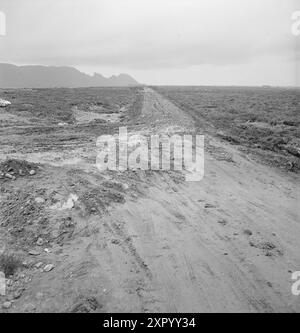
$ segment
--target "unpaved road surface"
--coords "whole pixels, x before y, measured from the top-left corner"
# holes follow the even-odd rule
[[[44,213],[53,225],[64,218],[72,218],[72,225],[64,223],[64,234],[68,236],[57,243],[49,241],[50,252],[41,251],[34,255],[34,265],[39,262],[53,264],[55,268],[46,273],[41,268],[29,266],[23,273],[29,277],[21,297],[14,300],[13,305],[8,311],[59,312],[65,311],[82,312],[234,312],[300,312],[300,299],[291,293],[291,273],[300,269],[299,179],[297,175],[288,174],[257,163],[232,147],[206,135],[205,140],[205,176],[201,182],[186,182],[178,172],[107,172],[100,175],[95,166],[95,152],[94,143],[68,151],[67,156],[62,152],[52,156],[49,152],[20,154],[13,156],[30,161],[42,163],[42,171],[34,180],[34,196],[50,198],[56,197],[56,205],[51,201],[45,200]],[[143,92],[143,104],[134,129],[140,133],[165,133],[180,132],[193,126],[192,120],[173,104],[151,89],[145,88]],[[25,179],[19,179],[8,186],[23,188],[33,185]],[[107,194],[111,202],[106,203]]]

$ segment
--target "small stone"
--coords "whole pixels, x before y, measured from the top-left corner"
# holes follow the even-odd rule
[[[7,309],[8,309],[12,306],[12,302],[8,301],[6,303],[5,301],[2,305],[2,308]]]
[[[44,251],[49,254],[50,252],[51,254],[51,249],[47,248],[45,248]]]
[[[27,268],[29,268],[34,264],[34,260],[30,259],[32,260],[26,260],[22,262],[22,265]]]
[[[38,246],[42,246],[44,242],[42,238],[38,238],[37,243]]]
[[[40,204],[45,202],[44,198],[40,197],[36,197],[35,200],[36,203]]]
[[[54,265],[53,264],[49,264],[44,267],[44,272],[48,272],[51,271],[54,267]]]
[[[31,175],[35,175],[36,173],[36,171],[34,170],[30,170],[29,173]]]
[[[24,291],[24,288],[21,288],[17,290],[14,292],[13,298],[16,299],[20,298]]]
[[[37,268],[37,269],[41,267],[43,264],[43,262],[39,262],[35,264],[35,268]]]
[[[35,250],[30,250],[28,253],[31,255],[36,256],[40,254],[40,252]]]
[[[5,176],[7,178],[14,180],[16,179],[16,177],[8,173],[6,173]]]

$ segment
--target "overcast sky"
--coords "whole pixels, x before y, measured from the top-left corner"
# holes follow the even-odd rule
[[[297,0],[25,0],[0,0],[0,10],[6,14],[7,28],[7,35],[0,38],[0,62],[20,64],[70,65],[88,73],[98,72],[106,76],[124,72],[130,74],[142,83],[153,84],[209,85],[259,85],[263,84],[280,85],[299,85],[300,63],[299,37],[291,35],[292,12],[300,8]]]

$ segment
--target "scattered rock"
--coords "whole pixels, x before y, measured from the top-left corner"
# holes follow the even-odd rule
[[[16,177],[8,173],[5,173],[4,177],[5,176],[7,178],[14,180],[16,179]]]
[[[22,262],[22,264],[25,268],[29,268],[34,264],[34,260],[30,259],[28,260],[26,260]]]
[[[71,193],[65,202],[58,202],[52,206],[51,205],[51,209],[60,210],[60,211],[74,208],[75,205],[78,200],[78,196],[75,194],[73,194]]]
[[[37,243],[38,246],[42,246],[44,242],[42,238],[38,238]]]
[[[8,309],[12,306],[12,302],[8,301],[6,303],[5,301],[2,305],[2,308],[7,309]]]
[[[35,197],[35,202],[39,204],[43,203],[46,201],[41,197],[37,197],[36,199]]]
[[[13,180],[17,177],[29,175],[32,170],[35,174],[35,170],[38,166],[36,164],[28,162],[24,160],[12,159],[8,159],[0,163],[0,175],[4,175],[1,177],[4,177]]]
[[[39,262],[37,263],[36,263],[34,267],[38,269],[39,268],[43,265],[43,262]]]
[[[3,99],[0,99],[0,107],[6,107],[12,104],[11,103],[11,102],[8,101]]]
[[[260,249],[264,251],[265,256],[270,257],[274,256],[275,255],[283,256],[283,252],[279,249],[272,243],[267,241],[259,242],[254,242],[250,241],[249,244],[252,248],[253,247]]]
[[[44,268],[44,272],[48,272],[52,270],[54,267],[54,265],[52,264],[47,264]]]
[[[16,299],[20,298],[23,293],[25,289],[24,288],[20,288],[16,290],[13,295],[13,298]]]
[[[28,253],[31,255],[36,256],[40,254],[40,252],[35,250],[30,250]]]
[[[25,274],[24,273],[20,273],[16,275],[16,278],[19,279],[24,279],[25,278]]]

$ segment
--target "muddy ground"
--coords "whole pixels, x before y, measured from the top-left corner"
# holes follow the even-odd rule
[[[96,140],[99,135],[117,133],[119,126],[127,126],[130,133],[161,134],[180,133],[194,130],[194,119],[157,92],[149,88],[131,88],[123,91],[105,89],[4,91],[4,98],[12,101],[12,106],[0,109],[0,161],[0,247],[4,253],[14,254],[15,268],[7,278],[6,295],[0,297],[3,312],[264,312],[300,312],[300,301],[291,292],[291,273],[300,269],[299,175],[262,164],[242,151],[212,135],[205,135],[205,176],[201,182],[185,182],[183,173],[172,171],[149,171],[99,172],[95,164],[97,155]],[[32,102],[34,96],[42,105]]]

